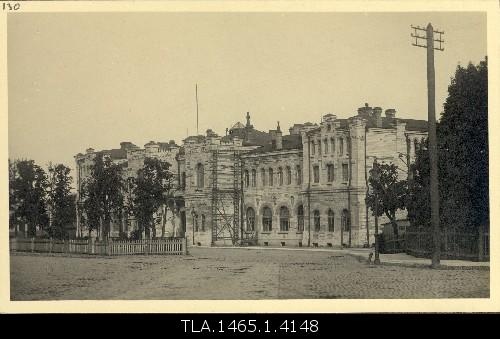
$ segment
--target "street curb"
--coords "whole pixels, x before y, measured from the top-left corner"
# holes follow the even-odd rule
[[[370,252],[362,253],[354,253],[347,249],[340,249],[331,248],[333,249],[301,248],[292,248],[270,247],[248,247],[228,246],[222,247],[200,246],[196,246],[191,248],[218,249],[234,249],[257,250],[274,250],[297,251],[322,252],[326,252],[341,253],[355,258],[359,261],[375,267],[379,266],[372,263],[368,263],[368,256]],[[386,261],[381,261],[380,265],[389,266],[395,266],[413,268],[427,268],[431,269],[431,263],[402,262]],[[442,270],[484,270],[489,271],[491,266],[469,266],[463,265],[455,266],[443,264],[437,269]]]
[[[429,263],[400,262],[381,261],[379,265],[388,266],[395,266],[411,268],[427,268],[431,269],[431,264]],[[438,270],[482,270],[489,271],[491,267],[487,266],[463,266],[465,265],[456,266],[441,264]],[[379,266],[372,263],[368,263],[368,259],[362,255],[355,253],[349,252],[345,252],[346,254],[356,258],[361,262],[364,262],[374,267]]]

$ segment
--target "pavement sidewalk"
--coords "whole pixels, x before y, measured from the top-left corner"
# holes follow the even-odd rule
[[[342,249],[338,248],[295,248],[250,246],[246,247],[229,246],[227,247],[220,247],[198,246],[198,247],[214,249],[231,249],[254,250],[268,250],[291,251],[329,252],[349,255],[355,257],[359,260],[368,262],[370,254],[374,252],[373,248],[346,248]],[[414,257],[405,253],[398,253],[394,254],[379,254],[381,265],[389,265],[409,267],[430,267],[431,263],[430,259]],[[442,259],[440,262],[440,269],[471,269],[490,270],[490,262],[478,262],[462,260],[456,260]],[[372,255],[372,262],[374,258]]]

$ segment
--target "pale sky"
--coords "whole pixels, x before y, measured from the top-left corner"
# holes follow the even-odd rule
[[[424,26],[431,21],[435,29],[444,30],[445,51],[436,53],[436,110],[440,113],[447,94],[447,88],[458,64],[479,63],[486,55],[486,15],[481,13],[435,13],[428,13],[96,13],[18,13],[8,16],[9,158],[30,158],[43,166],[50,161],[74,167],[73,156],[89,147],[100,149],[119,148],[120,141],[130,141],[142,147],[148,140],[167,141],[173,138],[179,145],[188,133],[196,135],[195,83],[199,88],[200,135],[209,127],[221,135],[237,121],[245,122],[245,112],[250,111],[253,125],[260,130],[275,129],[277,120],[286,133],[291,125],[307,121],[318,122],[323,114],[332,113],[341,118],[352,117],[363,103],[397,110],[397,117],[423,119],[427,117],[426,70],[426,50],[412,46],[410,24]]]

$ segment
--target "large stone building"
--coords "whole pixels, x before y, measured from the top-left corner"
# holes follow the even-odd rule
[[[401,179],[407,176],[407,164],[415,159],[414,141],[426,137],[427,121],[396,118],[395,109],[387,109],[383,117],[381,107],[373,108],[366,104],[350,119],[338,119],[334,114],[325,114],[319,124],[307,123],[293,125],[285,136],[278,123],[277,128],[266,133],[255,129],[247,112],[246,125],[238,122],[221,137],[209,129],[205,135],[191,136],[185,139],[180,147],[171,142],[167,144],[150,142],[142,150],[130,143],[122,143],[120,150],[102,151],[117,162],[123,162],[129,175],[134,175],[146,156],[161,157],[172,164],[172,169],[177,177],[178,195],[182,201],[172,219],[167,236],[187,236],[191,245],[214,245],[253,244],[275,246],[362,246],[373,243],[373,219],[365,204],[368,175],[374,161],[395,163],[400,169]],[[89,149],[86,155],[77,154],[78,182],[87,173],[94,151]],[[128,226],[114,227],[112,232],[130,232],[133,223],[127,222]]]

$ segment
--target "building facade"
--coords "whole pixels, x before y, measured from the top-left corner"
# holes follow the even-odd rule
[[[365,246],[374,243],[373,218],[365,203],[369,172],[376,158],[378,162],[397,164],[401,178],[406,178],[408,165],[415,157],[415,141],[426,137],[427,121],[397,118],[395,109],[387,109],[383,117],[381,107],[371,107],[367,103],[350,119],[339,119],[333,114],[325,114],[320,123],[294,124],[284,136],[278,123],[277,128],[266,133],[254,128],[247,113],[246,124],[236,123],[221,137],[209,129],[206,134],[185,138],[181,147],[169,142],[168,149],[160,143],[148,143],[143,150],[129,143],[122,143],[121,151],[106,151],[118,162],[124,162],[130,177],[140,168],[146,156],[160,157],[170,162],[177,179],[178,194],[183,203],[172,217],[174,226],[169,228],[170,236],[186,236],[191,246],[207,246],[248,244],[275,246],[310,246],[314,247]],[[85,175],[93,159],[92,150],[85,155],[76,155],[80,183],[80,167]],[[404,220],[405,214],[401,211],[399,218]],[[135,226],[129,224],[126,233]],[[381,223],[388,221],[382,216]]]

